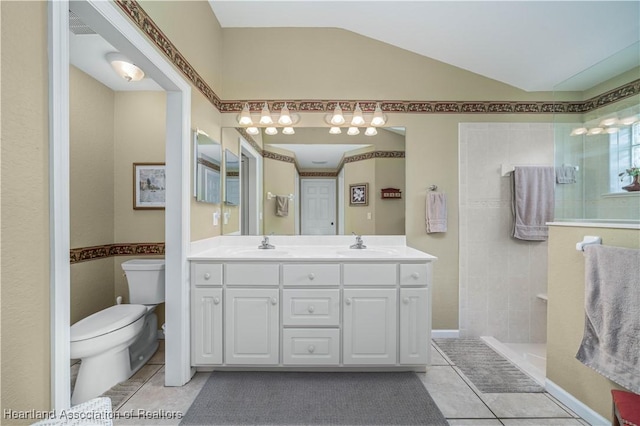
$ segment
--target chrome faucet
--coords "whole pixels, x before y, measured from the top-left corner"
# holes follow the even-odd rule
[[[269,243],[269,238],[268,236],[264,236],[262,241],[261,243],[258,247],[258,249],[275,249],[275,246]]]
[[[363,244],[363,241],[360,235],[355,234],[355,232],[352,232],[352,233],[356,238],[356,243],[350,246],[350,249],[365,249],[366,247],[367,246]]]

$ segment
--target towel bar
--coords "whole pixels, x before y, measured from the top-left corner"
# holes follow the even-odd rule
[[[595,244],[602,244],[602,238],[598,236],[584,236],[583,241],[577,243],[576,246],[576,250],[579,251],[584,251],[584,247],[588,245]]]
[[[270,192],[267,192],[267,200],[270,200],[276,197],[276,195]],[[289,194],[285,196],[290,200],[292,200],[294,199],[294,195],[293,194]]]

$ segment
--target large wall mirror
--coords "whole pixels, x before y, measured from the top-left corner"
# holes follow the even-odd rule
[[[405,143],[404,128],[378,128],[375,136],[366,136],[363,129],[359,135],[347,135],[345,128],[341,134],[329,134],[329,128],[296,128],[293,135],[278,134],[269,136],[263,133],[253,137],[255,144],[262,148],[262,206],[257,210],[262,212],[262,228],[264,234],[287,235],[335,235],[355,233],[369,235],[405,235]],[[225,136],[233,133],[223,130],[223,144]],[[242,204],[239,209],[244,212]]]
[[[197,201],[208,203],[219,204],[221,201],[221,144],[215,141],[201,130],[194,130],[194,195]]]

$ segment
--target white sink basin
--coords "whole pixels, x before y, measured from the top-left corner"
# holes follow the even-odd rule
[[[231,250],[230,249],[229,254],[235,257],[261,257],[270,258],[287,257],[291,257],[291,255],[288,251],[276,249],[269,249],[247,248]]]
[[[394,257],[398,255],[398,254],[395,250],[389,249],[365,248],[367,249],[357,249],[339,250],[335,253],[339,256],[346,257],[354,257],[358,258],[362,257],[366,258],[371,257],[377,258]]]

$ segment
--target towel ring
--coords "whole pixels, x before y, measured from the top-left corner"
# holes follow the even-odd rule
[[[438,188],[438,186],[434,184],[431,185],[427,188],[431,191],[436,191]]]

